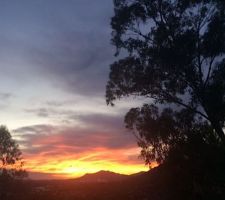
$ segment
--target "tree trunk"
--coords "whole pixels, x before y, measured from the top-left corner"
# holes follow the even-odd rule
[[[224,145],[225,145],[225,135],[223,129],[220,125],[219,122],[212,120],[211,123],[217,134],[220,138]]]
[[[209,120],[212,126],[221,140],[224,146],[225,146],[225,135],[222,127],[219,122],[219,120],[216,120],[214,116],[215,116],[215,113],[211,112],[209,112],[209,111],[205,105],[204,103],[203,107],[205,111],[208,116],[208,120]]]

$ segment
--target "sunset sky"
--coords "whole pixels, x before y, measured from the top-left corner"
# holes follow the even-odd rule
[[[112,0],[0,0],[0,87],[0,123],[7,126],[15,139],[19,142],[25,161],[25,168],[31,172],[31,178],[68,178],[81,176],[82,174],[94,172],[101,170],[108,170],[121,173],[129,174],[148,169],[138,156],[140,150],[137,146],[134,136],[124,128],[123,119],[126,112],[133,106],[138,104],[138,100],[128,99],[117,102],[115,107],[107,106],[105,102],[105,88],[109,71],[109,66],[114,60],[115,47],[110,44],[111,31],[110,24],[110,19],[113,15],[113,9]]]

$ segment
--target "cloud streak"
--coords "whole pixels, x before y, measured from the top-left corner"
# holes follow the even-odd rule
[[[95,171],[103,169],[128,173],[136,172],[144,168],[137,158],[139,151],[136,146],[136,142],[133,136],[125,130],[123,123],[123,114],[131,104],[128,100],[115,109],[106,106],[104,96],[109,70],[109,66],[113,61],[114,48],[110,44],[111,33],[110,24],[110,18],[113,14],[113,8],[112,1],[98,0],[93,1],[87,0],[41,0],[37,1],[22,0],[18,1],[0,1],[0,24],[1,28],[0,39],[0,64],[2,84],[0,86],[0,107],[4,107],[0,116],[0,121],[9,126],[13,131],[13,136],[18,140],[23,151],[27,170],[37,173],[70,174],[77,176],[83,173]],[[1,106],[1,101],[6,103]]]
[[[37,126],[23,127],[13,131],[15,133],[20,134],[20,143],[23,147],[24,156],[27,161],[26,166],[29,171],[38,172],[60,174],[68,175],[69,172],[63,171],[73,165],[80,169],[71,175],[78,176],[87,172],[96,171],[103,169],[118,171],[125,173],[133,173],[146,168],[138,158],[139,151],[137,148],[134,138],[129,133],[122,133],[120,128],[115,129],[110,131],[99,126],[95,127],[95,129],[74,127],[56,127],[48,125],[35,125]],[[54,165],[56,169],[52,169]],[[91,117],[87,120],[91,120]]]

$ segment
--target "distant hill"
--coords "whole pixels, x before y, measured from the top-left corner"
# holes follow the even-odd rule
[[[141,171],[130,175],[128,176],[130,177],[138,177],[143,175],[147,173],[145,171]]]
[[[128,177],[128,175],[125,175],[112,172],[108,171],[102,171],[104,170],[94,173],[90,174],[91,173],[86,174],[83,176],[79,178],[73,179],[76,181],[89,183],[94,182],[110,182],[121,181]]]
[[[101,171],[91,174],[87,174],[82,177],[76,179],[62,180],[44,180],[42,181],[28,180],[23,184],[17,184],[13,193],[13,197],[9,200],[59,200],[57,199],[66,200],[78,199],[83,200],[140,200],[194,200],[198,199],[210,200],[214,199],[219,200],[225,200],[225,188],[224,181],[217,187],[216,193],[213,188],[204,185],[205,183],[198,184],[193,178],[194,175],[190,169],[184,166],[163,164],[147,172],[142,172],[130,175],[123,175],[108,171]],[[199,196],[205,198],[198,198]],[[215,172],[213,171],[209,173]]]

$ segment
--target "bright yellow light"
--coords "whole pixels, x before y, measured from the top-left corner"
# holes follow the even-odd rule
[[[63,172],[67,174],[73,174],[77,172],[77,169],[73,167],[67,167],[69,168],[62,169],[62,173]]]
[[[39,157],[31,158],[27,160],[25,166],[28,171],[46,173],[48,173],[58,177],[59,178],[72,178],[79,177],[87,173],[94,173],[101,170],[106,170],[118,173],[125,174],[131,174],[136,173],[140,171],[147,171],[148,167],[143,164],[143,162],[138,162],[140,163],[129,161],[129,159],[123,162],[123,159],[137,151],[137,149],[131,149],[126,151],[122,150],[113,152],[106,150],[99,150],[92,153],[87,153],[79,155],[77,159],[73,159],[74,155],[62,156],[55,157],[49,158],[49,157],[45,160],[43,156]],[[121,162],[120,160],[121,157]]]

